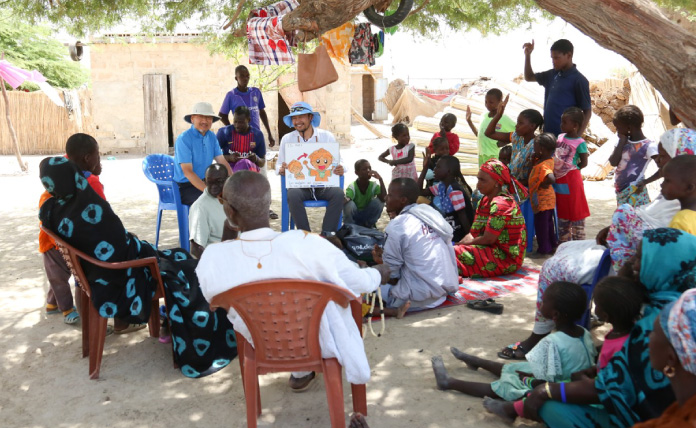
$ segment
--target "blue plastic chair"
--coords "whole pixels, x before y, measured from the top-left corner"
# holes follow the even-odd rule
[[[287,199],[287,192],[285,176],[281,174],[281,205],[282,209],[281,214],[281,231],[284,232],[295,228],[294,222],[290,215],[288,202]],[[308,200],[304,202],[305,208],[319,208],[328,206],[328,202],[323,200]],[[340,178],[340,185],[341,189],[344,189],[344,178],[343,174]],[[340,229],[342,222],[342,210],[341,212],[339,222],[336,230]]]
[[[182,204],[177,183],[173,179],[175,162],[173,157],[165,154],[152,154],[143,159],[142,168],[145,175],[150,181],[156,184],[159,194],[159,200],[157,217],[156,236],[155,246],[157,247],[159,239],[162,215],[162,211],[167,210],[175,210],[177,213],[177,217],[179,229],[179,239],[180,247],[188,251],[190,250],[189,235],[189,206]]]
[[[534,215],[532,207],[530,197],[525,202],[520,205],[520,209],[522,213],[525,223],[527,234],[527,244],[526,251],[528,254],[532,252],[535,233],[534,220]]]
[[[581,287],[586,291],[587,297],[587,308],[580,320],[578,324],[584,328],[589,329],[591,309],[592,297],[594,289],[599,281],[608,275],[611,265],[612,260],[610,254],[610,250],[606,249],[603,254],[594,275],[592,282],[587,284],[581,284]]]

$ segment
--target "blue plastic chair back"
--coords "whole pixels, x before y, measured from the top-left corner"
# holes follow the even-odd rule
[[[173,210],[177,212],[177,218],[178,222],[180,247],[188,251],[190,246],[189,241],[189,236],[188,213],[189,207],[181,203],[178,185],[173,179],[174,173],[175,162],[173,157],[165,154],[151,154],[144,159],[142,165],[143,171],[147,179],[156,184],[159,195],[156,232],[156,248],[158,245],[161,223],[162,211],[167,210]]]
[[[532,207],[530,197],[525,202],[520,205],[520,209],[522,213],[525,223],[527,235],[527,245],[526,250],[527,254],[531,253],[533,249],[533,245],[535,233],[534,220],[534,215]]]
[[[295,228],[294,222],[290,215],[288,202],[287,199],[287,192],[285,176],[281,174],[281,231],[284,232]],[[319,208],[328,206],[328,202],[321,200],[309,200],[304,202],[305,208]],[[343,175],[339,177],[341,189],[344,189],[344,177]],[[342,211],[338,223],[337,230],[342,226]]]
[[[612,260],[610,254],[610,250],[606,248],[601,258],[593,278],[592,283],[586,284],[581,284],[582,288],[586,291],[587,297],[587,308],[579,322],[578,325],[582,326],[587,329],[589,329],[591,309],[592,297],[594,289],[599,281],[608,275],[611,265]]]

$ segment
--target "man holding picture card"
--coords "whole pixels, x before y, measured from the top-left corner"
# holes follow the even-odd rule
[[[307,200],[325,200],[328,204],[322,226],[322,232],[335,232],[338,228],[344,200],[344,193],[339,184],[339,177],[345,173],[340,163],[339,145],[331,132],[318,128],[321,120],[320,114],[314,111],[307,102],[297,102],[291,106],[290,113],[283,118],[286,125],[295,130],[285,135],[281,140],[276,170],[278,174],[286,176],[287,198],[290,212],[299,230],[311,231],[305,207],[303,202]]]

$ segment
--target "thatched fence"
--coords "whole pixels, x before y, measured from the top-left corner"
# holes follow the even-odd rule
[[[91,91],[85,89],[68,91],[66,107],[60,107],[51,102],[47,96],[41,92],[8,91],[11,118],[19,143],[21,154],[25,155],[36,154],[51,154],[64,152],[66,139],[71,135],[78,132],[93,133],[93,122],[91,112]],[[5,119],[5,103],[0,101],[0,154],[9,155],[14,154],[14,147]],[[66,99],[64,94],[60,93],[61,98]]]

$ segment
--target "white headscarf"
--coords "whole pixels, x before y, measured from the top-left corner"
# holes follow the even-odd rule
[[[696,154],[696,131],[688,128],[675,128],[665,132],[660,138],[660,143],[665,151],[673,158],[680,155],[687,154]]]

